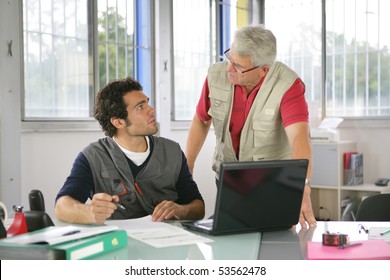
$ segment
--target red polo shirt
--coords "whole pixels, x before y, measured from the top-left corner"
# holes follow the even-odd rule
[[[298,122],[308,122],[308,107],[304,95],[305,91],[305,87],[301,79],[299,77],[286,92],[281,101],[280,110],[283,126],[285,127]],[[241,132],[242,130],[251,107],[264,79],[262,79],[258,85],[253,89],[251,93],[247,96],[244,86],[235,85],[234,90],[234,98],[231,119],[229,128],[232,138],[232,143],[238,159],[238,153],[239,149]],[[211,119],[211,116],[207,114],[210,107],[208,80],[206,79],[203,86],[202,91],[196,110],[196,114],[199,119],[203,121],[207,121]]]

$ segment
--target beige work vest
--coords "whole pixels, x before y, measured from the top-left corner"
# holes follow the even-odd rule
[[[229,129],[234,92],[234,85],[230,84],[227,78],[227,62],[220,62],[210,67],[208,74],[209,97],[211,102],[211,106],[208,112],[212,117],[216,138],[216,146],[213,158],[213,169],[218,175],[221,162],[250,161],[288,159],[290,158],[290,148],[285,130],[283,126],[280,111],[280,104],[284,95],[298,77],[297,74],[281,62],[275,62],[269,71],[258,93],[250,110],[241,133],[239,151],[239,159],[237,159],[233,148],[231,135]]]

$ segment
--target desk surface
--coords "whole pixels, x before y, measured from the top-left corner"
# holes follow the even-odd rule
[[[292,229],[288,230],[259,233],[251,233],[220,236],[215,236],[203,235],[215,241],[211,243],[200,243],[192,245],[163,248],[155,248],[134,239],[130,238],[127,248],[123,248],[107,254],[99,256],[95,259],[118,259],[173,260],[191,259],[196,260],[251,260],[255,259],[276,260],[280,259],[287,260],[293,260],[306,259],[306,247],[307,241],[314,241],[321,242],[323,233],[328,231],[348,234],[351,241],[364,240],[368,240],[368,235],[363,231],[359,232],[359,224],[363,224],[366,228],[375,227],[390,227],[390,222],[343,222],[339,221],[331,222],[321,222],[320,220],[315,228],[303,229],[298,225]]]

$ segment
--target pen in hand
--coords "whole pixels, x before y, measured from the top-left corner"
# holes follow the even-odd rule
[[[123,205],[118,202],[112,202],[115,204],[121,209],[123,210],[127,210],[126,209]]]
[[[113,196],[112,199],[112,203],[116,204],[116,206],[122,210],[126,210],[126,208],[120,203],[115,201],[114,198],[116,196]]]

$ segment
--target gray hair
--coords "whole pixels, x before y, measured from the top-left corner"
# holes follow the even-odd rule
[[[256,26],[249,26],[238,29],[235,33],[233,42],[231,47],[237,54],[241,56],[250,57],[252,62],[253,66],[267,66],[271,67],[274,62],[276,58],[277,47],[276,46],[276,39],[272,32],[268,30],[262,25],[258,25]]]

